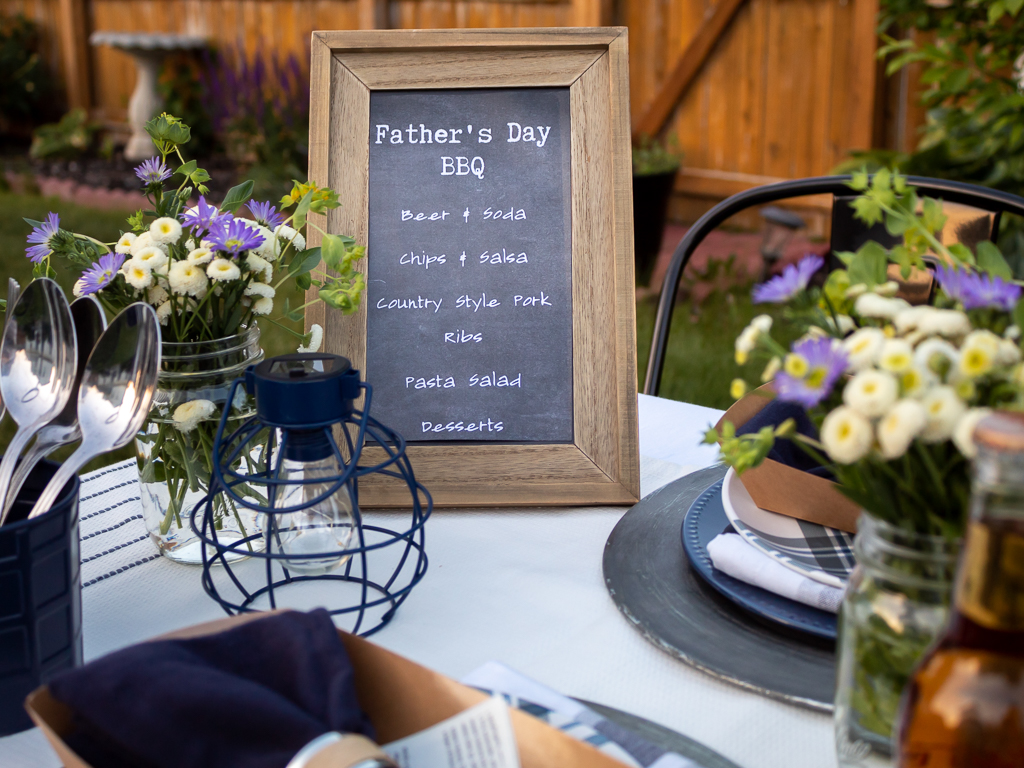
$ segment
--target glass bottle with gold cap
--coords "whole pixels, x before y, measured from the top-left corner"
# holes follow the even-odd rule
[[[997,413],[983,419],[973,435],[978,446],[968,530],[958,573],[952,616],[946,630],[920,664],[907,691],[897,737],[900,768],[1022,768],[1024,764],[1024,413]]]

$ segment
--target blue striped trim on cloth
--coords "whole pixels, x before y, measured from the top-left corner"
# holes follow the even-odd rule
[[[156,552],[144,525],[136,466],[134,460],[128,460],[82,476],[79,513],[81,546],[82,586],[86,588],[159,560],[161,556]]]

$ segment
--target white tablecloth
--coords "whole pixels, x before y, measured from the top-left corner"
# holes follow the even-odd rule
[[[562,692],[635,713],[701,741],[746,768],[832,768],[835,764],[831,718],[770,700],[717,681],[658,650],[629,625],[615,607],[604,586],[601,567],[605,541],[626,508],[477,511],[435,511],[427,525],[428,572],[389,625],[373,637],[374,642],[456,679],[488,660],[498,660]],[[198,569],[177,565],[155,555],[142,523],[133,463],[107,468],[84,479],[82,502],[84,651],[86,660],[161,633],[225,615],[201,589]],[[699,445],[703,431],[721,415],[715,410],[641,395],[639,399],[642,493],[646,495],[669,481],[714,462],[716,449]],[[37,730],[0,739],[0,765],[4,768],[52,768],[60,764]]]

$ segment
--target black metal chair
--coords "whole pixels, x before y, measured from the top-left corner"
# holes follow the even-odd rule
[[[728,219],[746,209],[796,197],[826,194],[833,195],[833,228],[846,225],[848,238],[843,249],[854,250],[867,238],[884,240],[889,237],[883,227],[855,229],[849,226],[850,219],[837,220],[835,203],[855,195],[848,185],[851,177],[846,175],[808,178],[757,187],[737,194],[721,202],[706,213],[691,227],[675,249],[662,286],[643,391],[647,395],[658,395],[676,295],[682,274],[693,253],[708,234]],[[958,182],[911,176],[906,181],[917,188],[919,195],[943,199],[943,203],[958,203],[995,214],[991,230],[992,238],[998,233],[1000,215],[1004,212],[1024,217],[1024,198],[984,187]],[[837,243],[834,235],[831,243]]]

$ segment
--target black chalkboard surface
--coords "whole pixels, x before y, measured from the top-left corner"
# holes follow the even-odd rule
[[[373,91],[370,96],[368,257],[366,379],[373,387],[373,414],[411,441],[571,442],[573,438],[570,153],[569,87],[444,90]]]

